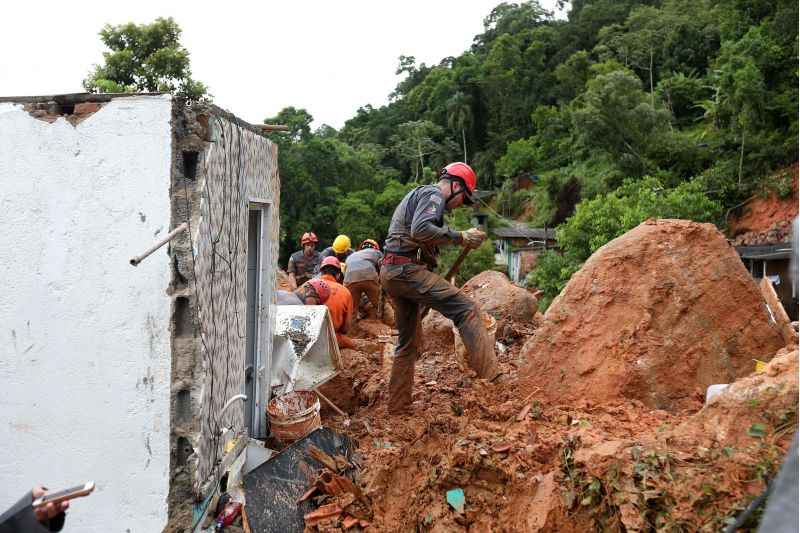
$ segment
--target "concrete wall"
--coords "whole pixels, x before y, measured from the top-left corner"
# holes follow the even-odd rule
[[[231,397],[245,392],[246,331],[247,299],[248,213],[255,205],[266,206],[261,254],[262,292],[258,301],[260,311],[257,336],[262,361],[255,368],[264,368],[258,414],[263,423],[266,399],[273,321],[270,316],[278,252],[280,182],[278,174],[277,147],[254,128],[214,105],[195,104],[190,107],[176,106],[174,112],[175,151],[172,180],[172,226],[189,221],[191,231],[172,241],[171,253],[174,264],[170,293],[173,297],[172,434],[170,513],[171,524],[185,526],[193,503],[203,502],[214,489],[226,466],[239,449],[234,443],[245,444],[244,403],[236,402],[220,416],[222,408]]]
[[[42,483],[56,489],[93,479],[98,486],[94,495],[74,502],[68,518],[66,531],[152,533],[160,530],[166,522],[169,460],[170,345],[169,340],[170,299],[164,294],[171,277],[167,249],[161,249],[135,269],[127,262],[170,229],[171,105],[170,97],[115,98],[75,126],[61,118],[52,123],[34,118],[19,105],[0,102],[0,250],[0,278],[4,282],[0,298],[0,421],[3,437],[0,464],[0,506],[13,503],[34,484]]]

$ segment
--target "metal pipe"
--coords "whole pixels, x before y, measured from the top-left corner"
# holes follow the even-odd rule
[[[221,418],[225,412],[235,401],[239,400],[246,401],[248,397],[244,394],[237,394],[229,399],[223,407],[218,414],[218,418]]]
[[[188,229],[188,223],[184,222],[169,233],[162,239],[148,249],[143,253],[130,259],[130,264],[133,266],[137,266],[146,258],[165,244],[187,229]]]

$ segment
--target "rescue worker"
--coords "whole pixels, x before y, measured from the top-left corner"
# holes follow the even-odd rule
[[[339,260],[335,257],[326,257],[322,262],[320,270],[320,279],[326,282],[330,289],[330,296],[326,302],[336,335],[337,343],[340,348],[355,348],[354,342],[345,334],[350,330],[353,308],[353,301],[349,291],[341,284],[343,276]]]
[[[383,256],[378,243],[371,239],[366,239],[361,244],[358,251],[347,257],[344,279],[344,285],[350,291],[354,305],[354,319],[357,318],[358,310],[362,300],[362,295],[365,295],[373,308],[366,314],[370,318],[376,318],[381,309],[380,295],[381,291],[378,279],[378,274]]]
[[[394,303],[396,325],[399,332],[399,337],[392,366],[389,385],[389,412],[396,413],[404,411],[411,403],[415,362],[418,356],[418,335],[421,328],[420,307],[425,306],[436,310],[451,320],[458,328],[468,352],[468,363],[481,379],[493,380],[500,375],[492,342],[486,331],[474,302],[434,271],[438,246],[450,244],[476,248],[486,239],[486,234],[475,227],[461,232],[452,230],[444,225],[444,212],[472,202],[477,180],[475,172],[466,163],[454,162],[441,169],[438,184],[420,186],[408,193],[394,211],[385,243],[385,253],[380,273],[380,283]]]
[[[293,291],[286,291],[280,290],[276,291],[277,305],[324,305],[328,300],[331,293],[329,284],[323,280],[318,278],[314,278],[306,282],[298,288]]]
[[[287,268],[287,272],[291,286],[295,289],[319,273],[319,267],[322,260],[322,255],[315,249],[319,238],[312,232],[305,232],[301,238],[301,243],[302,249],[292,254],[290,257]]]
[[[332,245],[324,249],[321,254],[322,258],[329,257],[336,257],[340,263],[344,263],[349,256],[354,252],[351,247],[351,239],[346,235],[341,234],[336,237]]]

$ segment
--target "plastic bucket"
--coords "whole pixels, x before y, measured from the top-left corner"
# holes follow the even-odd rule
[[[315,391],[295,391],[276,397],[270,401],[267,407],[267,414],[270,422],[271,434],[281,442],[288,445],[317,428],[321,426],[320,411],[320,403]]]

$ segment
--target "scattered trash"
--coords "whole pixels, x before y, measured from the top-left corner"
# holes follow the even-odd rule
[[[270,374],[272,391],[283,393],[298,389],[311,390],[323,384],[334,377],[342,367],[341,358],[332,324],[326,306],[285,305],[275,307],[275,330],[273,334],[273,354]]]
[[[706,392],[705,399],[705,403],[708,404],[710,400],[721,393],[730,386],[727,384],[713,384],[708,387]]]
[[[463,514],[465,505],[465,497],[463,489],[459,488],[447,490],[446,497],[447,502],[458,514]]]
[[[224,507],[221,513],[217,516],[215,528],[215,531],[223,531],[225,527],[232,525],[241,514],[242,508],[242,504],[234,501],[229,501]]]

